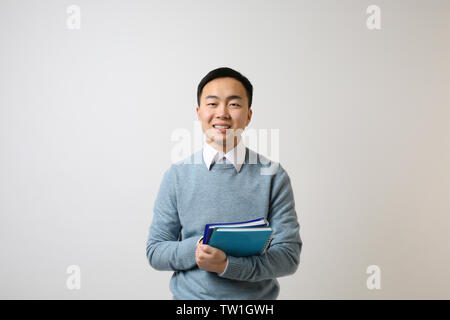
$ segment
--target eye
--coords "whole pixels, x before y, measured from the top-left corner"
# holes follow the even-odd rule
[[[217,104],[214,103],[210,103],[206,105],[212,105],[213,106]]]
[[[238,106],[239,108],[240,105],[236,103],[232,103],[229,105],[234,106]]]

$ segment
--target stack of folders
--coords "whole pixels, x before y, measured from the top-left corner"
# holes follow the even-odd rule
[[[223,251],[228,255],[237,257],[241,257],[254,255],[263,254],[269,246],[272,239],[272,235],[273,231],[268,222],[265,218],[260,218],[254,220],[231,223],[222,223],[206,224],[204,230],[203,243],[219,249]]]

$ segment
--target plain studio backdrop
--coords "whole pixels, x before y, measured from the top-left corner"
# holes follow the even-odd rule
[[[450,1],[180,1],[32,1],[0,0],[0,213],[0,299],[171,299],[168,282],[172,273],[153,270],[146,261],[145,248],[154,203],[164,171],[172,164],[172,153],[178,142],[171,139],[175,130],[195,131],[196,86],[202,77],[212,69],[226,65],[243,73],[254,83],[253,118],[247,130],[279,130],[279,160],[291,178],[304,246],[298,271],[292,276],[280,278],[280,299],[450,299]],[[368,267],[374,265],[380,272],[380,288],[370,289]],[[371,4],[379,7],[380,29],[370,29],[371,14],[366,11]],[[80,289],[70,289],[71,265],[79,266]],[[79,10],[79,29],[73,27],[74,7]]]

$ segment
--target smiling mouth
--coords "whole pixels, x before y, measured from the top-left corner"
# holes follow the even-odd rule
[[[228,125],[223,126],[219,125],[213,125],[213,126],[217,132],[221,133],[222,134],[226,134],[228,129],[229,129],[232,127]]]

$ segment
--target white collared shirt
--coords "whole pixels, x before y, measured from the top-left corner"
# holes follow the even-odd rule
[[[233,149],[229,150],[226,154],[222,151],[219,151],[214,148],[204,140],[203,147],[203,159],[209,171],[213,163],[232,163],[238,173],[239,173],[245,160],[246,152],[246,148],[242,141],[242,137],[238,144]],[[223,275],[228,267],[228,258],[226,267],[223,273],[218,276]],[[197,243],[201,243],[203,237],[201,237]]]
[[[219,151],[214,148],[209,144],[205,140],[203,146],[203,159],[209,171],[213,163],[232,163],[235,167],[238,173],[239,173],[245,160],[246,148],[242,141],[242,137],[238,144],[234,148],[230,150],[226,153]]]

